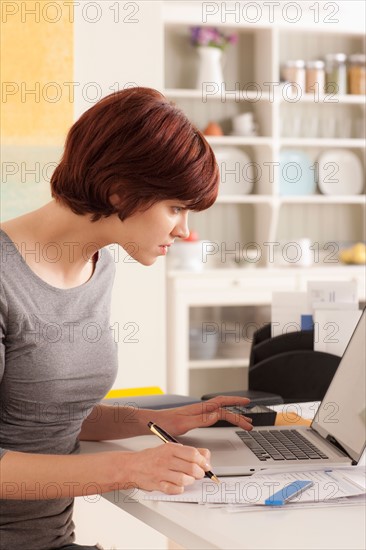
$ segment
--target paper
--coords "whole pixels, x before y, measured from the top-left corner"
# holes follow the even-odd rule
[[[357,281],[333,281],[309,281],[307,284],[307,291],[310,309],[314,309],[314,304],[319,302],[330,303],[342,302],[349,303],[358,304]]]
[[[274,337],[291,332],[301,331],[301,316],[312,313],[308,306],[308,298],[306,292],[273,292],[272,296],[271,317],[271,336]]]
[[[219,484],[207,479],[200,480],[185,489],[184,493],[179,495],[169,495],[156,491],[148,493],[141,491],[143,500],[151,500],[177,502],[190,502],[203,504],[264,505],[265,500],[270,498],[273,494],[289,484],[299,480],[312,480],[314,485],[295,498],[290,503],[321,502],[364,494],[366,489],[355,483],[348,476],[353,472],[348,469],[338,469],[333,471],[320,470],[296,472],[283,472],[269,475],[260,473],[252,476],[230,477],[222,477]]]
[[[361,495],[329,500],[326,501],[294,503],[290,502],[286,504],[286,509],[299,509],[328,507],[351,506],[366,505],[366,494]],[[254,505],[240,504],[236,505],[224,504],[222,505],[212,505],[212,507],[220,507],[224,508],[226,512],[230,513],[255,512],[267,509],[265,508]]]
[[[343,474],[344,478],[350,482],[355,484],[366,492],[366,468],[362,467],[359,467],[355,468],[343,470]]]
[[[328,353],[339,356],[342,356],[361,316],[362,310],[322,310],[315,310],[314,317],[314,350]]]

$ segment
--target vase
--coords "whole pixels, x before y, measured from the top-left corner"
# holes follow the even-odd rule
[[[218,87],[217,91],[219,91],[224,82],[222,66],[222,50],[216,47],[198,47],[197,49],[199,57],[198,71],[196,87],[202,89],[203,84],[216,84]]]

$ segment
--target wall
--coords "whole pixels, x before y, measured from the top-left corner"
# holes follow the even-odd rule
[[[42,13],[42,4],[24,0],[23,2],[1,2],[1,75],[2,79],[1,126],[2,187],[1,191],[2,207],[1,213],[3,221],[31,210],[49,201],[50,197],[48,181],[61,153],[65,134],[73,119],[73,106],[69,99],[68,88],[63,84],[73,80],[73,26],[65,10],[50,10]]]
[[[75,97],[74,112],[75,119],[90,106],[94,94],[105,95],[129,85],[137,85],[161,88],[163,83],[161,62],[163,43],[161,2],[118,2],[104,1],[98,2],[99,10],[84,11],[75,9],[74,66]],[[119,371],[114,387],[120,388],[157,385],[165,389],[166,384],[165,287],[165,271],[162,259],[149,269],[131,261],[125,250],[113,245],[111,249],[114,256],[117,268],[112,300],[112,323],[119,346]],[[75,510],[77,543],[94,544],[97,540],[106,548],[166,548],[166,539],[152,529],[117,509],[102,498],[93,503],[80,498],[76,500]]]
[[[75,117],[79,116],[89,106],[93,93],[106,94],[130,85],[150,86],[161,89],[163,81],[162,71],[163,39],[161,9],[161,2],[106,2],[98,2],[99,12],[75,10],[74,65],[74,79],[78,84],[75,103]],[[117,247],[112,247],[117,267],[112,304],[112,322],[119,345],[119,372],[114,388],[158,385],[165,389],[166,385],[165,378],[165,294],[164,261],[160,258],[154,266],[147,268],[131,261],[125,251]],[[93,18],[98,19],[95,23],[90,22]]]
[[[2,210],[2,220],[10,219],[39,207],[50,200],[49,179],[61,155],[66,134],[75,119],[103,95],[110,93],[129,82],[147,86],[162,87],[162,65],[155,61],[161,59],[163,36],[159,2],[65,2],[60,0],[47,3],[28,1],[1,2],[2,98],[1,106],[2,124]],[[115,387],[154,385],[165,386],[165,289],[164,266],[162,262],[149,269],[127,261],[127,255],[115,246],[114,251],[117,267],[116,282],[113,295],[113,325],[119,327],[120,369]],[[166,538],[99,498],[94,502],[88,502],[79,497],[76,501],[75,513],[77,541],[93,544],[98,540],[107,548],[164,548]]]
[[[163,38],[160,2],[57,2],[46,3],[27,1],[2,3],[2,92],[2,221],[9,219],[39,207],[50,200],[49,179],[61,155],[66,134],[75,119],[104,95],[133,84],[162,88],[162,65],[159,61],[162,57]],[[133,387],[157,385],[165,389],[165,293],[164,260],[160,259],[154,266],[147,268],[132,261],[124,250],[116,246],[111,246],[117,269],[113,298],[111,323],[119,349],[120,370],[114,387]]]

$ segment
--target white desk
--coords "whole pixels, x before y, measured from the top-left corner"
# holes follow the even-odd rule
[[[323,507],[314,509],[289,510],[285,508],[278,510],[262,510],[230,514],[223,509],[214,509],[196,504],[143,501],[136,498],[136,491],[132,489],[102,495],[108,500],[120,508],[181,545],[188,549],[240,549],[281,550],[290,549],[307,550],[336,549],[355,550],[365,548],[366,536],[366,511],[364,506]],[[160,444],[152,435],[112,442],[83,442],[81,446],[83,453],[119,450],[137,451]]]

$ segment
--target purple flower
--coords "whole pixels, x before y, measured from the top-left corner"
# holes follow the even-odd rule
[[[234,44],[236,44],[238,42],[238,38],[237,34],[233,34],[228,37],[228,39],[229,43]]]
[[[218,28],[205,26],[201,27],[191,27],[191,44],[194,46],[204,46],[215,47],[223,49],[229,44],[235,44],[237,41],[237,35],[235,34],[228,35],[219,30]]]

